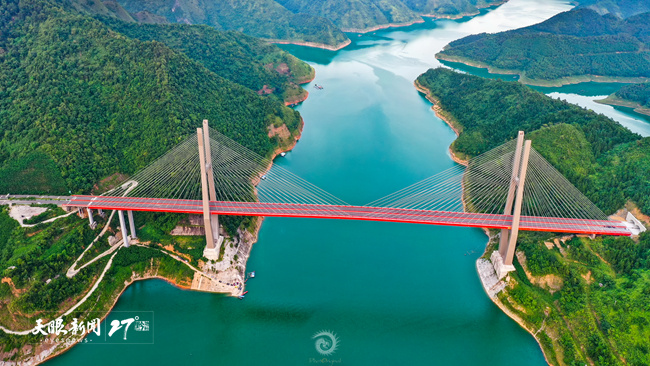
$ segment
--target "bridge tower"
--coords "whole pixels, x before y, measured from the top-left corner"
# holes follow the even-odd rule
[[[203,209],[203,215],[206,240],[206,246],[203,253],[205,257],[209,259],[218,260],[221,246],[223,239],[219,232],[219,228],[218,215],[211,215],[210,210],[210,201],[217,201],[212,165],[208,120],[203,120],[203,128],[197,128],[197,134],[200,163]]]
[[[514,271],[513,260],[519,228],[523,198],[525,180],[527,171],[531,145],[531,140],[524,140],[524,132],[519,130],[513,161],[513,165],[509,188],[504,211],[504,215],[512,215],[512,223],[510,229],[502,229],[500,235],[500,239],[498,251],[493,252],[491,259],[499,279],[503,278],[509,272]]]

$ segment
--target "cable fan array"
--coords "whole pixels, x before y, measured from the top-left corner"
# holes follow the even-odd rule
[[[467,167],[455,166],[389,195],[369,203],[365,206],[424,210],[432,211],[469,212],[492,214],[503,214],[511,180],[516,146],[516,141],[513,140],[469,160]],[[535,150],[531,149],[522,203],[522,215],[539,217],[541,221],[545,218],[569,218],[587,220],[607,220],[607,216],[577,189]]]
[[[271,168],[271,159],[260,156],[210,127],[209,133],[213,175],[217,200],[231,202],[291,203],[325,205],[348,205],[345,202],[281,167],[276,165]],[[191,135],[163,156],[152,163],[119,186],[107,192],[102,196],[123,196],[149,198],[183,200],[202,200],[202,195],[197,135]]]
[[[511,181],[516,144],[513,140],[469,160],[467,167],[457,165],[396,192],[367,204],[363,208],[368,217],[387,215],[381,209],[403,209],[416,210],[412,214],[417,216],[420,211],[467,212],[502,215]],[[260,202],[268,210],[283,210],[282,204],[299,204],[307,217],[311,211],[314,217],[319,217],[323,211],[335,212],[343,219],[352,207],[342,210],[339,206],[350,206],[345,202],[279,166],[272,164],[271,160],[251,151],[215,130],[209,129],[211,162],[217,201],[235,204],[239,202]],[[113,190],[107,192],[102,196],[124,196],[157,199],[202,200],[199,154],[197,136],[193,134],[163,156]],[[607,216],[585,197],[536,151],[531,149],[524,189],[522,208],[522,216],[534,216],[538,222],[550,222],[557,218],[567,218],[583,220],[607,220]]]

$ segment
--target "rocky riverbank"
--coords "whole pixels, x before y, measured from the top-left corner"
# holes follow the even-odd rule
[[[431,95],[430,90],[423,86],[416,80],[414,83],[415,88],[420,92],[425,95],[426,99],[432,103],[432,109],[437,117],[444,121],[455,133],[457,137],[459,136],[462,131],[462,128],[458,122],[451,116],[445,113],[443,109],[440,107],[439,102],[435,97]],[[466,158],[458,156],[460,155],[454,151],[452,147],[453,143],[448,149],[450,156],[456,163],[467,166],[468,162]]]
[[[303,46],[318,48],[324,49],[332,51],[337,51],[347,46],[352,42],[348,39],[345,41],[335,45],[329,45],[320,43],[310,42],[291,41],[272,39],[266,39],[269,43],[280,44],[289,44]]]

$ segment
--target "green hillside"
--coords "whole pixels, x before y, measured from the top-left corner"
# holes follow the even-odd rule
[[[478,13],[479,9],[499,5],[507,1],[491,0],[403,0],[404,3],[411,9],[426,16],[443,17],[448,17],[455,18]]]
[[[204,118],[210,120],[212,126],[262,155],[270,153],[279,142],[267,137],[267,126],[281,119],[294,132],[300,125],[300,116],[276,99],[258,96],[256,92],[220,76],[217,72],[233,77],[213,64],[205,65],[157,41],[145,42],[127,37],[112,30],[100,21],[64,10],[48,1],[36,0],[11,0],[0,3],[0,132],[0,191],[17,193],[45,193],[89,192],[98,180],[117,172],[131,174],[165,152],[185,135],[192,133]],[[22,180],[13,174],[18,167],[30,167]],[[34,182],[48,182],[53,184],[35,186]],[[246,56],[240,52],[239,62],[244,63]],[[255,80],[260,75],[250,74],[250,80]],[[224,45],[223,54],[228,54],[228,45]],[[231,72],[247,72],[241,67]],[[227,65],[232,59],[221,60]]]
[[[538,232],[520,232],[514,263],[516,270],[506,277],[507,285],[495,301],[537,338],[549,363],[558,366],[607,365],[645,365],[650,363],[650,310],[647,306],[650,286],[650,234],[646,231],[637,238],[601,236],[594,239]],[[455,152],[462,151],[472,157],[515,136],[517,130],[523,129],[532,141],[532,146],[608,215],[624,206],[638,215],[650,212],[650,138],[641,138],[625,129],[609,118],[546,96],[518,83],[484,79],[443,69],[428,70],[417,79],[418,85],[429,90],[428,97],[442,109],[441,113],[461,131],[452,147]],[[483,258],[488,258],[498,245],[498,232],[490,232],[491,238]],[[475,142],[479,149],[471,149]]]
[[[609,13],[621,18],[626,18],[638,14],[650,12],[650,2],[635,0],[579,0],[579,6],[589,8],[596,11],[601,14]]]
[[[355,0],[346,0],[342,1],[338,0],[315,1],[295,0],[276,0],[281,4],[294,13],[303,13],[319,15],[330,20],[337,26],[346,31],[359,31],[378,26],[385,25],[392,23],[408,23],[416,21],[421,21],[421,17],[400,0],[373,0],[369,1]]]
[[[150,14],[155,14],[171,22],[195,24],[205,24],[224,30],[237,30],[260,38],[296,42],[310,42],[333,47],[341,47],[350,41],[341,31],[359,32],[395,24],[405,24],[422,21],[422,16],[459,18],[465,16],[478,14],[480,8],[498,5],[505,1],[499,0],[320,0],[316,1],[300,0],[238,0],[225,2],[221,1],[193,0],[119,0],[120,4],[137,19],[151,20]]]
[[[273,94],[286,101],[304,98],[307,92],[297,85],[313,79],[314,71],[309,65],[275,46],[261,40],[233,31],[218,31],[211,27],[198,25],[194,26],[179,24],[141,24],[118,21],[111,18],[100,19],[112,29],[131,38],[135,38],[144,41],[156,41],[161,42],[173,49],[183,53],[192,59],[201,63],[209,70],[229,80],[262,94],[264,90],[273,90]]]
[[[335,47],[342,45],[349,40],[334,24],[322,17],[305,14],[294,14],[273,0],[242,0],[226,1],[190,0],[119,0],[120,4],[130,13],[137,13],[145,11],[163,17],[173,23],[202,24],[210,25],[220,30],[236,30],[259,38],[297,42],[310,42]]]
[[[549,160],[553,165],[605,212],[611,213],[622,207],[629,198],[639,203],[645,212],[650,212],[650,201],[641,197],[650,194],[650,185],[643,174],[626,174],[624,179],[610,170],[617,166],[609,163],[603,165],[603,161],[611,162],[626,158],[624,153],[635,146],[640,137],[609,118],[561,100],[551,98],[520,83],[486,79],[441,68],[429,70],[418,77],[417,83],[428,90],[430,96],[461,133],[451,146],[454,153],[463,158],[475,156],[514,138],[520,129],[532,135],[533,147]],[[634,193],[624,186],[630,184],[639,188]]]
[[[465,63],[477,66],[490,68],[492,72],[520,74],[522,82],[534,85],[555,85],[585,81],[619,81],[636,82],[650,80],[650,24],[647,20],[650,13],[639,14],[622,20],[611,14],[601,15],[590,9],[582,8],[559,14],[546,21],[529,27],[493,34],[484,33],[470,36],[452,42],[436,55],[438,59]]]

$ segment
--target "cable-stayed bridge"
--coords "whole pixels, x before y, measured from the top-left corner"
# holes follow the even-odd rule
[[[605,235],[633,235],[634,227],[629,223],[611,220],[570,183],[524,140],[523,131],[516,139],[469,160],[467,167],[458,165],[396,192],[362,206],[351,205],[279,166],[272,166],[272,161],[256,154],[209,127],[205,120],[203,127],[160,158],[115,188],[99,196],[72,196],[65,205],[87,209],[93,225],[91,210],[118,210],[125,244],[128,240],[123,211],[128,211],[132,237],[136,236],[131,211],[152,211],[203,214],[207,243],[205,257],[218,257],[221,241],[218,215],[291,217],[367,220],[502,229],[499,252],[505,265],[511,267],[518,230]]]

